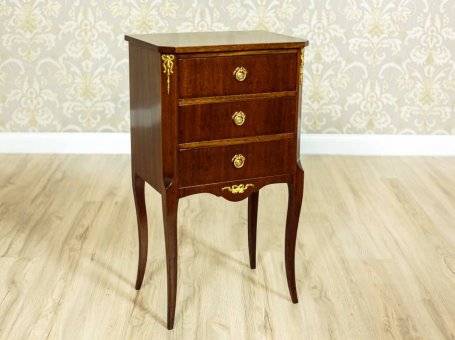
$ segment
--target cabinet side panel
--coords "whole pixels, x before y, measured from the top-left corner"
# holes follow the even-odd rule
[[[132,172],[137,174],[149,183],[152,187],[161,192],[163,187],[162,161],[161,146],[161,106],[160,97],[161,93],[160,54],[156,51],[150,48],[130,43],[129,48],[130,92],[130,101],[132,164]]]

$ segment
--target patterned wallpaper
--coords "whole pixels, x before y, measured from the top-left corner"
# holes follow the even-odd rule
[[[304,78],[303,131],[314,133],[455,134],[455,2],[451,0],[254,0],[61,0],[0,0],[0,131],[129,131],[129,107],[127,45],[123,38],[124,33],[240,30],[261,29],[308,38],[312,44],[306,49]]]

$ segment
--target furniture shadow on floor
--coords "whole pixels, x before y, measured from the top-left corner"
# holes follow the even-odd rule
[[[131,320],[136,311],[141,315],[147,315],[154,319],[157,323],[166,328],[166,321],[153,310],[162,310],[157,306],[153,307],[144,303],[152,291],[154,296],[156,291],[163,296],[165,295],[165,287],[158,283],[156,279],[160,278],[164,281],[166,274],[164,260],[154,261],[150,261],[146,264],[148,269],[145,275],[144,282],[140,290],[135,290],[134,285],[134,275],[129,279],[105,261],[97,259],[90,261],[92,265],[87,267],[83,273],[87,279],[92,281],[106,290],[113,290],[115,293],[115,298],[121,298],[126,300],[132,304],[130,319]],[[124,288],[119,285],[114,285],[109,283],[118,281],[122,281]],[[94,279],[100,271],[107,274]],[[155,298],[151,299],[156,302]]]
[[[287,296],[287,291],[283,292],[279,292],[273,289],[261,282],[255,277],[255,273],[257,273],[261,266],[260,256],[258,256],[258,268],[256,269],[250,269],[247,261],[243,262],[228,254],[214,247],[209,243],[197,237],[192,233],[187,230],[181,230],[181,236],[191,241],[200,246],[210,254],[216,257],[223,266],[227,267],[230,272],[238,276],[240,281],[244,281],[246,284],[250,284],[256,288],[262,289],[283,299],[291,301],[288,294]],[[248,252],[245,247],[245,259],[248,259]]]

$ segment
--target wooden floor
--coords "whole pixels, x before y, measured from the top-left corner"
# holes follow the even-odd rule
[[[130,177],[129,156],[29,155],[0,155],[0,339],[13,339],[304,339],[455,339],[455,158],[304,157],[306,183],[296,257],[297,285],[300,301],[296,306],[291,303],[286,282],[283,259],[284,226],[287,193],[285,185],[272,185],[261,190],[258,223],[258,269],[250,270],[248,264],[246,217],[246,200],[235,204],[207,194],[188,197],[179,202],[179,277],[175,329],[169,332],[165,327],[166,299],[164,239],[159,195],[149,188],[147,192],[150,233],[149,258],[143,288],[138,292],[134,289],[138,247]]]

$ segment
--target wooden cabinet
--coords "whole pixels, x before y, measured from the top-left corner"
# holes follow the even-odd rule
[[[168,309],[167,324],[169,329],[173,329],[176,301],[177,277],[177,211],[179,198],[202,192],[211,193],[232,201],[248,199],[248,240],[251,269],[256,267],[256,227],[259,191],[263,186],[274,183],[288,183],[289,199],[285,233],[285,267],[291,298],[294,303],[298,302],[295,280],[294,258],[297,229],[303,193],[303,171],[299,162],[299,114],[303,65],[303,54],[307,41],[268,32],[253,31],[247,32],[186,33],[137,35],[129,35],[125,37],[129,44],[132,162],[132,176],[139,235],[139,259],[136,289],[140,289],[144,275],[147,257],[148,235],[144,191],[145,182],[161,193],[166,248]]]

